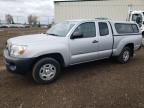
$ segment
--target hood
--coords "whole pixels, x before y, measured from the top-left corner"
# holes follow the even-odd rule
[[[43,43],[57,43],[63,41],[65,37],[58,37],[45,34],[35,34],[31,35],[27,35],[11,38],[9,39],[8,42],[9,43],[17,45],[28,45],[41,43],[45,44]]]

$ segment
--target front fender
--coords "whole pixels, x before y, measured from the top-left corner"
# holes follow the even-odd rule
[[[69,50],[67,46],[63,44],[58,44],[60,45],[53,45],[43,46],[39,46],[32,48],[33,47],[29,48],[29,51],[27,53],[28,58],[35,58],[45,55],[55,53],[61,54],[64,60],[65,65],[67,66],[68,65],[70,61],[70,56],[69,58],[70,53],[69,55]]]

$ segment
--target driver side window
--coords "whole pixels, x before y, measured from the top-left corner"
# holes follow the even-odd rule
[[[74,32],[75,33],[81,34],[82,36],[82,38],[86,38],[95,37],[96,35],[96,30],[95,23],[93,22],[86,22],[88,23],[84,23],[79,25]]]

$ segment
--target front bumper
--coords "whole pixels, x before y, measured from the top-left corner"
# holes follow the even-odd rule
[[[34,63],[34,60],[36,59],[30,58],[19,58],[11,57],[8,52],[6,48],[4,51],[4,57],[6,68],[9,72],[22,74],[28,72],[32,71],[32,67]]]

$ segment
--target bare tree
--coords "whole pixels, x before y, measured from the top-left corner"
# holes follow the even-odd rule
[[[9,14],[7,14],[6,16],[5,14],[5,19],[8,24],[14,24],[13,16]]]
[[[37,16],[33,16],[33,25],[36,25],[37,23]]]
[[[28,18],[28,23],[31,25],[36,25],[37,23],[37,16],[29,15]]]
[[[28,21],[29,25],[32,25],[32,15],[29,15],[28,17]]]

